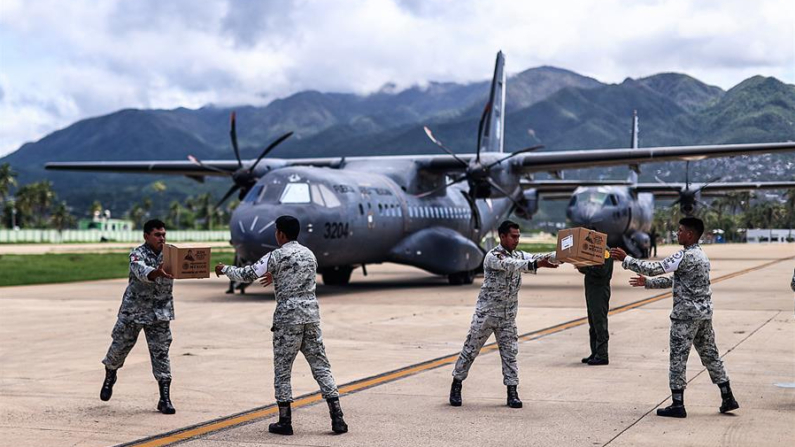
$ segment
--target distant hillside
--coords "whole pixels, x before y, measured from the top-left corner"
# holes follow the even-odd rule
[[[667,73],[610,85],[556,67],[542,67],[523,71],[508,80],[506,127],[506,151],[543,143],[547,150],[629,147],[632,110],[640,111],[640,143],[644,146],[795,140],[795,86],[784,84],[774,78],[752,77],[726,92],[683,74]],[[462,153],[474,151],[479,117],[488,94],[488,81],[469,84],[434,83],[397,92],[389,85],[369,96],[304,91],[261,107],[235,107],[243,158],[254,158],[270,141],[288,130],[297,134],[273,152],[272,157],[289,157],[441,153],[425,136],[421,126],[427,123],[450,148]],[[48,161],[183,159],[191,154],[204,159],[233,158],[228,136],[230,108],[207,107],[196,110],[182,108],[171,110],[124,110],[101,117],[83,120],[24,146],[0,161],[10,162],[24,183],[45,178],[53,180],[58,194],[80,210],[97,198],[118,213],[125,211],[129,204],[140,199],[144,187],[159,178],[113,174],[93,174],[43,171],[43,164]],[[734,179],[791,178],[795,154],[746,160],[708,160],[692,164],[694,171],[709,176],[717,170]],[[220,195],[226,188],[226,180],[209,180],[203,186],[187,179],[166,178],[169,200],[208,190]],[[648,180],[657,175],[670,180],[681,180],[683,162],[645,166],[641,177]],[[627,168],[612,168],[595,172],[573,171],[566,174],[569,178],[604,176],[622,177]]]

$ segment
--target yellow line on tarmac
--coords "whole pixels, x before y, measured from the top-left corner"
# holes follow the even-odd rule
[[[274,404],[236,414],[124,444],[117,447],[157,447],[169,445],[269,417],[278,414],[278,407]],[[412,365],[399,369],[349,383],[339,387],[339,395],[350,394],[405,378],[409,376],[454,363],[457,360],[459,353],[446,356]],[[527,333],[519,336],[519,342],[534,340],[588,323],[587,318],[583,317],[540,330]],[[672,292],[667,292],[611,309],[609,315],[619,314],[672,296]],[[721,276],[711,280],[713,284],[768,267],[780,262],[795,259],[795,256],[789,256]],[[314,404],[323,400],[319,392],[297,398],[293,403],[293,409]],[[483,347],[480,352],[484,353],[498,350],[497,343],[491,343]]]

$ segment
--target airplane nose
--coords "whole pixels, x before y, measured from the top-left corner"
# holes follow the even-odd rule
[[[601,210],[598,206],[587,205],[580,209],[578,223],[582,226],[590,228],[595,226],[602,221],[600,212]]]
[[[277,245],[275,237],[275,216],[271,216],[270,213],[260,211],[255,213],[236,213],[232,220],[230,227],[232,237],[232,241],[235,246],[238,253],[247,261],[254,261],[258,259],[268,252],[272,251]]]

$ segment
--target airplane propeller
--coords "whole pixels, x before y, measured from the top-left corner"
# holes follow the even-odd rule
[[[243,166],[238,145],[236,129],[236,114],[232,111],[230,122],[230,138],[233,150],[239,167],[234,172],[227,171],[204,164],[197,158],[192,155],[188,155],[188,159],[195,164],[209,170],[223,173],[230,176],[234,183],[215,206],[217,208],[221,206],[224,202],[236,192],[239,191],[239,199],[242,200],[248,192],[256,183],[258,178],[255,174],[255,169],[262,159],[276,147],[289,137],[293,135],[292,131],[280,136],[264,149],[253,164],[247,168]]]
[[[528,152],[537,150],[545,146],[539,145],[519,150],[512,153],[492,163],[485,165],[480,162],[480,148],[478,147],[476,158],[472,162],[468,163],[459,157],[434,136],[432,132],[428,127],[424,127],[425,132],[431,141],[458,161],[466,170],[463,175],[443,185],[431,190],[417,195],[417,197],[425,197],[436,193],[448,187],[461,182],[467,180],[470,186],[470,196],[477,198],[486,198],[490,196],[488,189],[484,186],[493,187],[497,183],[490,177],[490,170],[501,163],[517,155]],[[501,187],[494,188],[509,197]]]
[[[685,188],[679,191],[679,197],[669,206],[672,207],[679,205],[682,213],[689,216],[694,214],[696,209],[696,204],[710,208],[710,205],[698,199],[700,192],[709,185],[720,180],[722,177],[714,177],[697,189],[693,190],[690,189],[689,170],[689,160],[686,163],[686,177]],[[654,177],[658,182],[668,186],[667,183],[657,177]]]
[[[468,163],[459,157],[450,149],[434,136],[431,130],[425,125],[424,130],[430,140],[460,163],[466,169],[464,175],[460,176],[449,182],[431,190],[417,195],[417,197],[425,197],[436,193],[462,181],[467,180],[470,187],[468,196],[474,198],[487,198],[491,196],[491,188],[495,189],[513,202],[515,206],[530,215],[529,210],[502,187],[492,178],[490,173],[491,169],[505,161],[517,155],[537,150],[545,146],[539,145],[530,147],[516,151],[493,162],[485,165],[480,162],[480,144],[478,147],[476,157],[472,162]]]

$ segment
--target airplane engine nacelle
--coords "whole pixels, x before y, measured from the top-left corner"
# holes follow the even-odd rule
[[[518,207],[514,210],[514,214],[520,218],[528,220],[532,219],[533,215],[538,211],[538,196],[536,190],[525,190],[522,197],[518,202],[522,205],[523,209]]]
[[[390,251],[387,260],[391,262],[412,265],[434,273],[443,275],[474,270],[479,267],[483,259],[483,252],[475,243],[465,238],[459,233],[451,229],[440,227],[430,227],[409,235]]]

